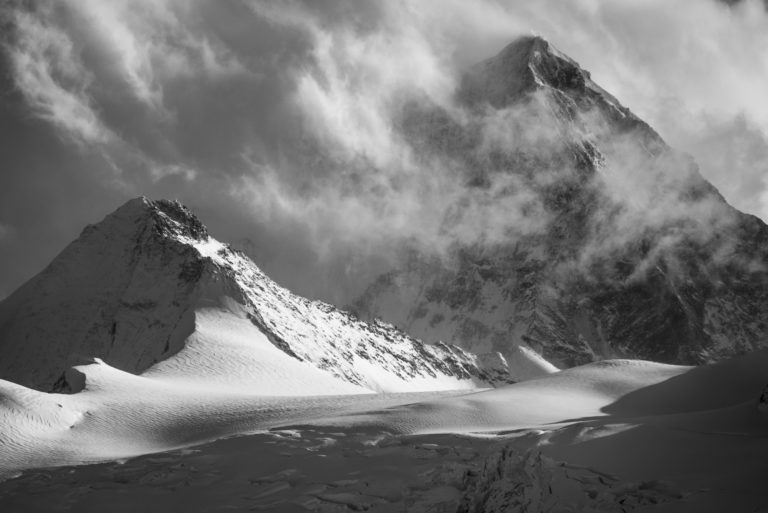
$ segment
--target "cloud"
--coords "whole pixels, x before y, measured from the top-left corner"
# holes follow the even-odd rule
[[[178,84],[194,84],[201,79],[210,84],[248,73],[237,59],[213,33],[202,33],[196,26],[199,13],[183,2],[168,1],[108,2],[85,0],[81,2],[39,2],[25,8],[20,2],[3,7],[2,15],[12,29],[5,39],[5,49],[9,59],[16,88],[22,93],[34,114],[50,122],[62,136],[76,143],[81,150],[102,156],[120,187],[128,189],[146,179],[157,181],[169,176],[182,176],[191,181],[198,175],[194,164],[174,140],[181,120],[175,99],[166,97],[167,92],[176,93]]]
[[[733,205],[743,211],[768,219],[768,204],[765,200],[768,194],[768,132],[744,113],[739,113],[732,116],[716,116],[705,112],[693,115],[680,114],[681,123],[675,137],[679,148],[695,155],[703,173]],[[695,126],[698,130],[688,129]]]
[[[711,143],[739,138],[745,124],[764,141],[768,130],[768,104],[764,92],[768,86],[768,59],[764,50],[768,45],[768,14],[760,0],[745,0],[730,8],[713,1],[684,0],[673,3],[656,0],[642,1],[617,1],[571,2],[557,10],[551,2],[538,2],[526,8],[530,23],[590,71],[595,79],[662,134],[672,146],[691,153],[701,165],[704,175],[722,189],[727,199],[750,213],[763,215],[758,199],[766,189],[765,183],[756,183],[748,168],[760,169],[761,161],[751,162],[734,153],[712,160]]]
[[[10,14],[18,36],[9,50],[12,68],[17,85],[33,109],[42,117],[58,127],[76,142],[83,144],[108,142],[112,136],[110,130],[104,126],[94,108],[87,91],[94,77],[85,67],[75,50],[73,42],[64,30],[45,22],[45,16],[39,17],[27,12],[16,11]],[[47,15],[53,10],[49,7],[40,9]]]
[[[71,3],[69,14],[73,19],[69,27],[80,27],[79,39],[99,45],[89,49],[105,68],[103,72],[111,72],[115,78],[121,80],[133,96],[148,107],[162,112],[165,108],[163,98],[166,84],[175,80],[193,79],[201,75],[211,78],[227,77],[243,72],[244,68],[230,52],[211,34],[205,34],[197,29],[198,18],[194,8],[178,1],[120,0],[105,2],[94,0],[85,0]]]
[[[672,145],[695,155],[705,176],[721,187],[728,199],[749,212],[763,215],[761,199],[765,194],[766,184],[753,178],[764,170],[759,148],[768,149],[764,143],[768,125],[765,90],[768,85],[768,61],[763,50],[768,44],[768,18],[760,1],[744,1],[730,8],[718,3],[687,0],[674,5],[658,0],[643,2],[625,0],[617,3],[604,1],[513,3],[486,1],[469,6],[461,2],[421,2],[382,7],[374,28],[360,28],[343,19],[338,26],[296,3],[282,21],[308,33],[313,44],[313,68],[297,75],[299,105],[308,116],[310,126],[328,140],[333,139],[351,155],[370,157],[379,169],[406,158],[387,117],[403,90],[419,90],[443,106],[456,80],[455,72],[470,63],[490,55],[515,36],[529,32],[542,34],[581,62],[598,81],[662,133]],[[746,157],[735,152],[722,152],[713,160],[712,143],[738,139],[745,123],[752,131],[751,151]]]
[[[397,252],[404,242],[442,253],[456,240],[489,244],[538,231],[551,221],[540,191],[561,179],[574,179],[573,169],[561,162],[532,178],[491,172],[505,147],[523,148],[543,162],[561,134],[542,117],[541,98],[510,109],[471,112],[456,104],[454,94],[466,67],[492,55],[520,34],[540,33],[592,72],[594,79],[660,131],[671,144],[696,156],[704,174],[719,186],[728,199],[753,214],[768,215],[768,185],[765,181],[768,67],[765,55],[768,21],[759,1],[747,0],[731,7],[714,1],[600,0],[522,2],[439,0],[388,2],[340,0],[270,2],[254,0],[223,2],[84,0],[76,2],[9,3],[2,11],[12,29],[4,39],[13,81],[29,111],[79,146],[85,175],[98,169],[104,176],[91,185],[112,195],[175,196],[210,215],[224,239],[246,237],[269,246],[267,270],[301,292],[331,267],[335,274],[318,294],[328,294],[345,273],[359,281],[368,260]],[[716,223],[721,212],[702,204],[682,208],[673,193],[661,197],[632,195],[644,185],[639,157],[628,145],[602,186],[605,194],[624,205],[618,226],[636,229],[688,214]],[[64,195],[74,206],[84,191],[74,188]],[[419,126],[437,133],[432,141],[420,139]],[[687,167],[679,162],[659,162],[657,176],[666,167]],[[596,240],[595,252],[621,241]],[[669,177],[664,186],[674,187],[679,177]],[[78,204],[83,214],[98,215]]]

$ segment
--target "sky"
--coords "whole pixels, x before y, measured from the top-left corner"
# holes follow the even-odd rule
[[[135,196],[178,199],[194,210],[216,238],[243,246],[269,275],[298,293],[338,303],[349,301],[371,278],[391,265],[393,250],[404,237],[435,243],[448,204],[461,194],[434,169],[419,163],[394,126],[405,96],[423,95],[440,105],[449,105],[461,74],[472,64],[492,56],[516,37],[533,34],[544,37],[591,72],[592,78],[658,131],[669,144],[694,156],[704,176],[738,209],[768,221],[768,15],[762,1],[668,0],[572,0],[509,1],[409,0],[390,1],[326,0],[273,2],[253,0],[76,0],[24,2],[14,0],[0,4],[0,299],[47,266],[48,262],[87,226]],[[490,217],[480,201],[476,219]],[[459,228],[475,232],[476,221]]]

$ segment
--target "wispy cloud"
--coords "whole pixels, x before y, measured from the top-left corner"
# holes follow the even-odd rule
[[[13,80],[34,114],[50,122],[63,136],[76,143],[82,150],[102,155],[124,187],[136,182],[135,174],[157,180],[170,176],[183,176],[190,180],[197,175],[193,164],[172,144],[179,122],[174,102],[165,100],[165,92],[175,84],[203,79],[213,81],[222,80],[248,72],[214,35],[202,33],[194,27],[196,12],[182,2],[123,2],[85,1],[66,3],[43,1],[24,8],[21,4],[11,4],[2,9],[3,17],[12,30],[5,39],[5,49],[11,63]]]
[[[543,160],[559,135],[542,120],[537,100],[508,109],[467,112],[453,98],[463,71],[471,64],[492,55],[517,36],[537,32],[582,63],[602,85],[660,131],[671,144],[695,155],[703,171],[737,207],[768,217],[768,186],[766,182],[768,114],[764,91],[768,89],[768,18],[759,0],[745,0],[732,8],[714,0],[599,0],[522,2],[439,0],[385,2],[343,0],[270,2],[255,0],[224,2],[84,0],[76,2],[11,3],[1,9],[13,30],[4,39],[14,82],[32,112],[112,170],[99,186],[152,195],[171,195],[239,220],[235,229],[303,258],[308,274],[339,257],[382,255],[405,241],[441,251],[455,241],[492,242],[542,229],[549,221],[540,192],[546,181],[567,177],[573,171],[561,163],[531,179],[503,173],[485,173],[502,148],[524,148]],[[622,203],[622,233],[686,216],[717,223],[722,213],[707,203],[682,206],[673,193],[660,196],[635,194],[648,184],[633,149],[628,147],[601,184],[605,194]],[[437,140],[423,141],[408,126],[420,123],[434,131]],[[652,176],[671,192],[681,178],[659,172]],[[621,238],[596,239],[594,251],[606,251]],[[292,286],[307,278],[285,270]],[[488,178],[484,187],[467,187],[467,182]],[[658,168],[686,166],[678,162],[658,162]],[[468,143],[455,133],[471,133],[476,139]]]
[[[55,125],[76,142],[83,144],[108,142],[112,137],[111,132],[100,120],[88,91],[94,76],[83,64],[72,40],[65,30],[49,23],[45,19],[52,11],[51,7],[40,8],[44,16],[37,16],[33,13],[18,11],[11,13],[12,22],[16,30],[16,37],[13,45],[8,48],[16,83],[35,112]]]

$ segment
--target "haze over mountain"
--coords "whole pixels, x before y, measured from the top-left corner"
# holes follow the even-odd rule
[[[367,317],[380,317],[428,341],[445,340],[475,351],[507,351],[519,345],[531,347],[558,365],[569,366],[603,358],[627,357],[674,363],[701,363],[766,347],[768,337],[768,228],[760,219],[734,210],[710,183],[703,179],[691,158],[672,149],[651,128],[591,80],[590,74],[540,37],[518,39],[494,57],[472,67],[457,95],[472,115],[460,118],[438,105],[418,104],[410,109],[403,128],[423,153],[439,159],[447,152],[452,160],[461,160],[474,196],[508,214],[490,224],[459,207],[446,215],[444,231],[453,242],[442,259],[423,252],[417,241],[404,268],[382,275],[355,304],[358,312]],[[450,234],[466,225],[474,229],[471,236]],[[488,132],[492,125],[504,126],[504,132]]]

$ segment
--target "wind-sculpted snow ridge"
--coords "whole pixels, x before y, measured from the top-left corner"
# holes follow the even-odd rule
[[[75,391],[85,382],[67,369],[99,358],[117,369],[138,374],[157,364],[168,375],[227,380],[234,385],[239,376],[242,386],[268,386],[253,376],[264,374],[267,359],[288,384],[291,372],[318,372],[340,383],[329,391],[402,391],[471,388],[511,381],[504,360],[477,356],[447,344],[425,345],[383,322],[366,323],[330,305],[296,296],[266,277],[249,258],[210,237],[205,227],[188,209],[176,202],[138,198],[125,204],[99,224],[90,226],[44,270],[0,305],[0,378],[40,390]],[[285,356],[272,353],[259,340],[265,338]],[[328,387],[319,386],[303,393],[321,394]],[[487,361],[489,370],[480,367]],[[279,393],[270,385],[270,393]]]
[[[487,239],[467,239],[460,234],[447,242],[448,253],[435,256],[430,248],[413,247],[394,270],[377,278],[353,306],[361,318],[379,317],[426,341],[443,340],[474,352],[499,351],[509,360],[517,347],[532,349],[560,368],[608,358],[634,358],[680,364],[709,363],[764,347],[768,340],[768,226],[755,217],[734,210],[700,174],[693,160],[669,147],[654,130],[593,81],[589,72],[540,37],[525,37],[511,43],[497,55],[468,69],[455,98],[461,117],[425,100],[411,108],[401,125],[419,153],[466,172],[467,186],[489,196],[501,212],[512,211],[520,215],[492,217],[497,224],[510,217],[509,225],[493,226]],[[460,220],[462,210],[449,214]]]

